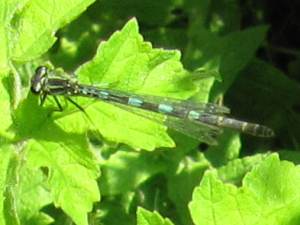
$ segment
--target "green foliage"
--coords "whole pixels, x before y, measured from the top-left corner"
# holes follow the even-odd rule
[[[32,0],[8,0],[0,2],[0,218],[0,225],[93,224],[189,225],[212,224],[299,224],[300,212],[298,180],[300,172],[296,164],[300,163],[299,146],[300,113],[296,111],[299,106],[300,86],[296,76],[300,56],[288,65],[289,71],[280,71],[263,57],[258,57],[255,53],[267,51],[266,33],[271,28],[264,23],[255,23],[251,26],[240,26],[247,6],[240,6],[237,1],[175,0],[150,1],[92,0],[52,1]],[[79,82],[141,95],[154,95],[178,99],[228,104],[236,117],[265,124],[275,129],[277,136],[273,139],[265,140],[241,135],[234,131],[225,130],[218,138],[218,146],[203,146],[198,141],[167,128],[162,122],[163,116],[84,98],[78,97],[72,99],[84,108],[85,114],[60,96],[64,110],[59,112],[53,99],[49,96],[44,105],[39,106],[39,98],[30,92],[30,78],[39,64],[48,64],[63,75],[73,71]],[[253,8],[253,13],[257,21],[262,9]],[[268,152],[279,150],[279,154]]]
[[[116,32],[107,42],[100,44],[95,57],[89,62],[79,68],[77,73],[80,81],[84,83],[102,84],[106,84],[118,90],[122,90],[128,92],[142,94],[148,94],[178,98],[186,98],[190,97],[196,92],[196,88],[192,82],[188,73],[184,70],[180,61],[180,55],[178,51],[172,50],[152,49],[150,43],[144,42],[138,32],[137,24],[135,20],[131,20],[127,24],[120,32]],[[173,141],[168,138],[165,128],[157,123],[142,119],[138,116],[134,116],[130,113],[107,104],[98,102],[94,104],[91,110],[86,111],[93,119],[94,123],[103,136],[112,141],[125,143],[137,148],[152,149],[163,146],[168,147],[174,146]]]
[[[264,161],[244,177],[242,187],[238,188],[230,184],[223,184],[212,171],[205,174],[199,187],[194,190],[193,199],[189,206],[194,223],[198,225],[203,224],[216,224],[220,223],[227,224],[299,224],[299,211],[298,196],[299,192],[296,184],[299,178],[299,169],[289,162],[280,162],[276,155],[270,155]]]
[[[168,219],[164,219],[156,212],[153,213],[146,210],[142,208],[139,208],[137,212],[137,224],[140,225],[172,225],[173,223]]]

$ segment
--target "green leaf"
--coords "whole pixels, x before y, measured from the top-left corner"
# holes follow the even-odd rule
[[[18,160],[13,148],[7,145],[0,145],[0,156],[1,160],[0,167],[0,225],[19,225],[20,223],[19,218],[17,214],[16,203],[17,198],[16,193],[17,195],[16,187],[17,179],[18,173],[17,175]]]
[[[298,151],[286,150],[280,150],[278,153],[280,157],[280,159],[285,160],[287,160],[293,162],[295,164],[300,164],[300,153]]]
[[[104,84],[118,90],[122,90],[131,93],[146,94],[172,97],[181,99],[185,99],[191,96],[196,92],[196,88],[193,83],[188,73],[184,70],[180,61],[180,55],[178,51],[165,50],[159,49],[153,49],[149,43],[144,41],[138,32],[138,28],[136,20],[132,18],[121,31],[117,32],[106,42],[102,42],[99,47],[96,55],[93,60],[85,64],[76,71],[82,83]],[[133,147],[151,150],[159,146],[172,147],[174,146],[172,139],[167,135],[165,126],[117,108],[114,105],[98,102],[87,108],[87,113],[93,120],[95,126],[101,133],[104,137],[112,141],[125,143]]]
[[[98,210],[98,216],[97,214],[92,217],[90,221],[90,225],[91,223],[92,225],[94,220],[94,224],[103,224],[116,225],[120,225],[120,221],[122,221],[122,225],[129,225],[136,224],[136,217],[135,212],[133,213],[128,213],[128,206],[131,202],[126,201],[124,202],[123,198],[130,198],[130,193],[126,193],[126,195],[119,196],[116,198],[104,198],[98,206],[96,213]]]
[[[4,196],[0,200],[0,224],[6,225],[29,224],[27,225],[40,224],[38,225],[47,224],[53,221],[48,215],[38,212],[42,207],[52,202],[49,194],[42,185],[42,177],[41,171],[34,171],[27,167],[22,166],[19,159],[23,154],[17,156],[15,153],[16,149],[11,146],[3,145],[0,152],[1,157],[0,178],[0,189],[2,194],[0,196]],[[37,223],[38,219],[44,222],[42,223]]]
[[[52,46],[56,39],[54,35],[57,30],[68,23],[85,10],[87,6],[91,4],[94,0],[75,0],[69,1],[31,0],[33,1],[23,0],[18,1],[14,0],[9,0],[0,2],[0,70],[0,74],[9,70],[10,62],[13,61],[23,62],[34,59],[40,56],[48,50]]]
[[[75,139],[68,134],[58,133],[56,138],[56,142],[41,140],[39,142],[32,140],[28,145],[26,151],[26,157],[30,166],[33,167],[47,167],[49,170],[49,174],[48,181],[52,197],[56,206],[61,207],[73,220],[77,225],[87,225],[87,212],[91,211],[92,209],[93,202],[100,200],[99,192],[96,180],[99,175],[97,164],[91,153],[89,152],[88,145],[85,139],[84,135],[78,135]],[[55,133],[55,130],[50,131]]]
[[[35,58],[46,52],[53,44],[57,38],[53,37],[56,30],[68,23],[85,10],[87,6],[91,4],[94,0],[87,0],[55,1],[34,0],[28,2],[25,7],[14,15],[13,28],[12,32],[9,33],[9,37],[15,37],[13,43],[11,43],[12,49],[10,55],[14,61],[27,61]]]
[[[44,213],[40,213],[36,215],[31,218],[30,220],[26,221],[27,222],[22,224],[26,225],[47,225],[53,223],[53,218],[52,218],[46,214]]]
[[[159,158],[146,153],[146,152],[137,153],[135,152],[127,152],[119,151],[111,156],[108,160],[103,163],[101,167],[102,175],[100,180],[100,184],[102,195],[115,195],[119,194],[126,193],[135,189],[142,183],[151,177],[160,172],[162,172],[165,167],[164,163]]]
[[[225,164],[226,163],[231,160],[236,159],[239,155],[239,154],[241,147],[241,143],[239,133],[238,133],[234,131],[226,130],[227,131],[223,133],[219,136],[218,141],[218,145],[216,146],[210,146],[206,152],[205,153],[205,157],[211,162],[214,167],[218,167]]]
[[[267,30],[267,26],[260,26],[240,31],[236,31],[228,34],[222,37],[217,34],[227,31],[235,30],[239,27],[240,19],[238,4],[236,1],[231,1],[229,5],[227,1],[220,1],[216,4],[210,1],[202,1],[199,5],[199,1],[188,1],[185,6],[189,12],[191,23],[189,29],[189,41],[184,61],[187,68],[194,69],[205,68],[205,66],[210,64],[215,66],[215,68],[211,67],[211,71],[215,71],[222,76],[222,83],[214,82],[210,79],[199,82],[201,86],[198,99],[203,101],[207,101],[207,96],[210,95],[210,99],[214,101],[219,97],[224,94],[231,85],[242,68],[245,67],[252,57],[265,36]],[[203,96],[203,91],[206,91],[207,94]],[[213,63],[218,59],[219,63]],[[212,87],[212,93],[209,92]]]
[[[185,57],[185,61],[188,68],[196,69],[205,65],[210,64],[215,66],[215,68],[212,67],[211,70],[219,72],[222,78],[222,82],[215,82],[212,88],[211,99],[215,100],[218,97],[226,92],[233,82],[240,71],[249,63],[255,52],[263,40],[267,30],[267,26],[262,26],[251,28],[241,31],[233,32],[223,37],[219,37],[202,27],[198,28],[196,22],[194,27],[191,32],[192,40],[189,45]],[[218,59],[219,63],[217,65],[215,60]],[[208,85],[212,82],[210,81]]]
[[[42,225],[51,223],[53,220],[51,217],[39,211],[44,207],[52,202],[52,198],[45,183],[45,177],[40,169],[34,169],[27,167],[26,163],[19,171],[20,180],[18,188],[19,188],[18,199],[17,198],[18,211],[20,218],[21,224],[28,225],[40,224]]]
[[[6,1],[1,1],[0,6],[0,72],[1,82],[0,87],[1,91],[0,102],[1,109],[3,110],[3,115],[0,120],[1,125],[0,132],[2,136],[4,132],[12,122],[10,116],[11,115],[8,94],[3,90],[8,89],[14,98],[21,87],[10,86],[4,86],[4,77],[7,79],[7,76],[10,69],[15,73],[15,68],[11,68],[18,64],[15,62],[24,62],[35,59],[47,51],[53,44],[56,39],[54,36],[55,32],[61,27],[68,23],[84,10],[85,10],[87,6],[93,2],[93,0],[52,1],[36,0],[29,1],[25,0],[15,1],[17,0],[10,0]],[[18,104],[18,102],[14,102],[14,104]],[[19,77],[19,74],[14,75]]]
[[[267,30],[268,30],[266,26],[259,26],[240,31],[231,33],[227,36],[221,39],[221,43],[218,50],[221,56],[220,73],[224,82],[220,83],[216,82],[212,90],[212,94],[213,98],[215,98],[222,94],[224,94],[231,85],[240,71],[248,64],[253,57],[256,51],[261,44],[265,37]]]
[[[270,154],[255,154],[255,155],[242,158],[238,158],[230,161],[225,165],[218,168],[217,169],[218,175],[222,181],[227,182],[234,183],[232,184],[240,185],[242,182],[242,180],[247,173],[252,170],[255,166],[263,161]]]
[[[87,212],[91,211],[93,203],[100,200],[99,192],[96,180],[99,175],[99,171],[98,164],[94,157],[91,153],[86,139],[85,130],[79,128],[76,123],[73,128],[69,122],[67,129],[58,117],[55,124],[53,118],[48,116],[52,109],[45,107],[36,107],[38,99],[30,94],[26,101],[23,101],[14,116],[16,122],[15,127],[19,139],[30,138],[29,144],[25,150],[27,162],[29,163],[31,168],[46,167],[49,171],[49,175],[48,184],[54,204],[65,212],[78,224],[87,224]],[[42,214],[34,215],[25,212],[25,219],[27,223],[32,223],[36,220],[40,220],[44,223],[50,220]],[[83,117],[83,115],[77,114],[77,116]],[[71,118],[66,116],[65,120]],[[31,207],[29,210],[34,211]]]
[[[0,91],[1,89],[0,98],[0,106],[2,114],[0,117],[0,135],[2,135],[4,136],[7,131],[7,130],[12,123],[11,113],[10,104],[10,97],[7,91],[6,92],[6,88],[13,88],[9,85],[7,85],[7,76],[2,76],[2,74],[0,74],[0,77],[3,77],[2,79],[0,78]]]
[[[156,148],[164,146],[165,147],[174,147],[175,145],[172,139],[168,136],[167,129],[164,125],[142,117],[116,107],[116,106],[110,104],[99,102],[86,110],[88,114],[93,118],[93,124],[101,133],[107,140],[120,143],[124,143],[136,149],[153,150]]]
[[[209,100],[210,93],[215,81],[216,80],[221,82],[222,78],[220,72],[220,57],[218,56],[215,58],[213,58],[208,61],[194,71],[193,70],[193,75],[196,79],[198,81],[197,84],[199,87],[199,91],[197,95],[196,94],[196,99],[201,102],[208,102]]]
[[[1,1],[0,4],[0,40],[1,38],[0,47],[0,74],[5,73],[8,71],[9,65],[10,50],[10,45],[12,40],[9,35],[10,31],[9,26],[11,22],[11,20],[16,12],[18,10],[22,9],[24,6],[29,0],[8,0],[6,1]]]
[[[38,99],[35,95],[34,97],[33,94],[29,93],[27,98],[20,103],[18,108],[14,111],[13,116],[13,127],[16,134],[20,139],[29,138],[33,138],[36,132],[39,135],[43,135],[39,130],[40,127],[45,127],[48,123],[50,127],[51,126],[53,125],[53,121],[51,124],[51,118],[49,118],[49,109],[46,109],[42,107],[38,106]]]
[[[121,31],[115,32],[107,42],[102,42],[98,48],[96,56],[89,62],[80,67],[76,72],[83,83],[104,84],[117,88],[118,90],[131,91],[138,93],[166,96],[177,98],[188,98],[195,92],[195,88],[187,71],[184,70],[180,60],[180,52],[175,50],[154,49],[149,42],[144,42],[142,37],[138,32],[138,25],[136,20],[132,18],[124,27]]]
[[[140,207],[139,207],[137,211],[137,224],[140,225],[173,225],[173,224],[167,217],[166,219],[162,218],[160,214],[157,212],[151,212],[144,209]]]
[[[243,187],[239,188],[229,184],[225,184],[220,181],[214,173],[210,172],[206,173],[199,187],[195,189],[192,201],[189,206],[193,220],[196,225],[205,224],[205,225],[214,224],[262,224],[298,224],[298,218],[300,206],[299,199],[300,198],[298,189],[300,177],[300,173],[299,168],[294,166],[292,163],[285,161],[280,161],[277,155],[273,154],[267,158],[246,175],[243,181]]]

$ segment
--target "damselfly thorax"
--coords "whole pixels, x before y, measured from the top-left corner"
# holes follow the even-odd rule
[[[230,111],[228,108],[211,103],[196,103],[189,101],[182,101],[158,96],[140,95],[133,94],[120,91],[103,88],[99,88],[91,85],[79,84],[76,79],[58,77],[49,72],[48,67],[42,66],[37,68],[31,82],[31,91],[36,94],[40,94],[42,105],[48,95],[54,96],[55,100],[61,108],[56,96],[64,96],[81,110],[84,110],[69,97],[79,96],[92,98],[114,104],[121,107],[126,106],[130,108],[137,108],[161,114],[166,116],[165,122],[166,126],[198,139],[212,144],[215,136],[221,128],[227,128],[232,129],[256,136],[261,137],[270,137],[274,136],[273,130],[265,126],[238,120],[226,116]],[[207,141],[203,138],[207,136]]]

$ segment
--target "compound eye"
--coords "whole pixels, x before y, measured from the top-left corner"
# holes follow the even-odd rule
[[[42,90],[42,88],[44,85],[48,71],[48,68],[44,66],[39,66],[35,71],[35,73],[31,80],[31,91],[36,94],[39,94]]]
[[[45,66],[39,66],[35,71],[35,76],[43,77],[44,76],[48,73],[48,68]]]

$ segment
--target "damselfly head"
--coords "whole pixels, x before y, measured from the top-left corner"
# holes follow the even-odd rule
[[[39,66],[35,71],[35,73],[31,80],[31,91],[36,94],[39,94],[42,90],[45,83],[47,79],[48,72],[48,68],[45,66]]]

